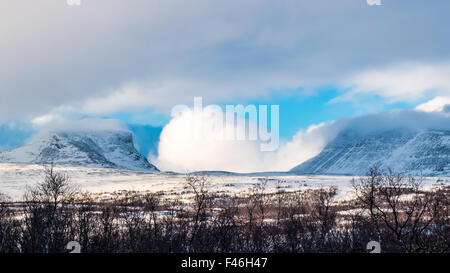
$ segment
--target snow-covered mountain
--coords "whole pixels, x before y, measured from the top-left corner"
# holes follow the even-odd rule
[[[409,175],[440,176],[450,176],[450,130],[429,130],[415,131],[404,129],[397,129],[380,132],[373,132],[369,134],[363,134],[350,130],[346,130],[342,132],[332,141],[316,156],[294,168],[290,171],[299,174],[320,174],[365,175],[370,166],[376,165],[385,170],[390,168],[397,172],[402,172]]]
[[[131,132],[118,130],[106,131],[59,131],[42,133],[23,146],[10,150],[0,152],[0,163],[21,163],[44,164],[53,163],[59,165],[64,165],[90,167],[112,168],[145,171],[159,171],[156,167],[149,163],[145,157],[136,150],[133,141],[133,137]]]

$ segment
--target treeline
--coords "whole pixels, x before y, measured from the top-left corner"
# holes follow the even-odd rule
[[[45,169],[45,180],[32,189],[28,189],[23,202],[9,202],[4,196],[0,196],[0,253],[55,253],[68,252],[66,246],[69,241],[78,241],[82,253],[119,253],[142,252],[146,253],[245,252],[367,252],[367,242],[379,241],[382,252],[450,252],[450,242],[449,187],[439,187],[427,192],[421,187],[421,179],[403,176],[389,171],[383,174],[376,168],[370,169],[368,175],[352,182],[355,196],[352,200],[336,202],[337,188],[268,193],[265,189],[268,181],[262,182],[249,192],[238,196],[231,196],[210,191],[207,177],[186,176],[186,192],[178,198],[167,198],[163,193],[145,193],[131,192],[106,200],[94,199],[90,194],[82,194],[71,186],[69,176],[55,172],[51,165]],[[187,200],[183,200],[187,195],[192,196]]]

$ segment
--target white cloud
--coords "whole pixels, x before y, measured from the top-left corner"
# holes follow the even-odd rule
[[[353,100],[359,94],[373,94],[381,96],[391,102],[415,102],[432,94],[450,95],[450,64],[421,64],[405,63],[391,66],[386,68],[374,69],[358,73],[343,82],[344,87],[350,88],[350,91],[333,100],[335,102],[341,100]]]
[[[216,116],[212,116],[205,114],[198,114],[190,109],[172,120],[163,128],[158,149],[158,157],[149,156],[150,160],[160,169],[183,172],[207,170],[217,170],[239,172],[278,171],[287,171],[302,162],[319,153],[326,143],[334,137],[335,129],[330,122],[311,127],[304,131],[300,131],[294,136],[293,140],[282,145],[276,152],[261,152],[259,141],[241,140],[228,140],[215,136],[225,135],[230,128],[236,128],[225,126],[217,131],[216,123],[224,120],[218,120]],[[203,129],[198,133],[198,126],[193,126],[193,120],[200,121]]]
[[[115,119],[86,118],[77,120],[57,119],[51,122],[46,124],[39,128],[38,135],[49,132],[60,131],[69,132],[73,131],[77,132],[104,131],[129,131],[126,125],[123,121]]]
[[[100,114],[111,113],[119,111],[134,111],[148,107],[152,107],[167,112],[175,105],[191,103],[194,97],[202,96],[206,98],[208,102],[213,103],[229,100],[229,98],[247,98],[257,96],[263,96],[269,94],[272,88],[295,88],[300,78],[286,73],[286,75],[268,75],[262,78],[258,75],[243,73],[239,76],[246,79],[245,81],[240,80],[232,81],[233,75],[229,75],[223,79],[207,79],[203,80],[183,78],[169,78],[159,81],[147,80],[127,83],[116,89],[111,90],[102,96],[91,97],[81,104],[80,111],[89,114]]]
[[[232,141],[208,139],[217,132],[211,129],[217,121],[212,117],[198,116],[207,126],[210,130],[203,131],[203,138],[195,139],[190,136],[195,133],[192,125],[193,111],[188,111],[173,120],[164,128],[160,140],[158,158],[150,156],[152,163],[162,169],[183,172],[206,170],[218,170],[240,172],[275,171],[287,171],[321,152],[323,148],[341,132],[345,130],[350,130],[355,133],[364,135],[382,131],[401,130],[417,131],[431,129],[443,129],[450,130],[450,117],[443,112],[427,112],[412,110],[394,110],[392,111],[341,119],[334,122],[328,122],[311,126],[305,131],[301,130],[289,141],[281,145],[276,152],[260,152],[259,143],[250,141]]]
[[[32,125],[39,126],[41,126],[49,123],[54,120],[54,116],[51,114],[44,114],[46,115],[39,116],[31,120]]]
[[[416,107],[417,110],[428,112],[440,112],[445,111],[446,106],[450,105],[450,97],[448,97],[438,96],[431,100],[421,104]]]
[[[297,132],[291,140],[285,143],[280,148],[271,158],[270,164],[272,165],[274,170],[281,171],[287,171],[320,153],[327,143],[331,141],[336,136],[339,131],[339,124],[329,121],[331,122],[326,122],[316,125],[312,125],[306,130],[301,130]]]
[[[191,110],[187,110],[177,117],[173,118],[164,128],[161,134],[158,150],[158,158],[154,162],[160,169],[184,172],[202,170],[220,170],[242,172],[246,172],[252,170],[263,170],[264,166],[264,158],[263,153],[259,152],[259,145],[254,141],[236,141],[228,140],[218,137],[220,135],[225,135],[226,127],[216,128],[218,122],[223,123],[223,119],[221,119],[217,116],[210,116],[204,112],[200,113],[195,113]]]

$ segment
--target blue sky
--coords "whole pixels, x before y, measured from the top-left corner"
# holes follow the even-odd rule
[[[328,121],[337,120],[341,118],[379,112],[394,109],[404,109],[411,108],[411,104],[403,103],[385,103],[381,98],[374,96],[360,100],[356,103],[347,101],[333,103],[331,100],[335,98],[342,92],[338,88],[328,87],[322,87],[313,90],[313,94],[303,94],[302,89],[292,90],[283,90],[268,96],[267,98],[256,100],[249,100],[242,103],[245,104],[253,104],[257,105],[262,104],[275,104],[280,105],[280,135],[282,138],[289,139],[300,129],[306,129],[311,125],[317,124]]]
[[[341,118],[396,109],[407,109],[415,107],[417,103],[407,103],[403,102],[387,103],[380,96],[374,95],[365,96],[357,101],[352,101],[332,102],[331,100],[335,98],[340,94],[344,92],[338,88],[329,87],[322,87],[312,90],[312,94],[306,93],[302,88],[292,89],[277,90],[260,98],[256,98],[236,99],[232,101],[224,101],[217,104],[224,109],[227,104],[232,105],[241,104],[245,106],[250,104],[257,105],[280,105],[280,137],[286,140],[291,138],[301,129],[306,129],[311,125],[333,120],[337,120]],[[123,120],[129,124],[148,125],[155,127],[162,127],[170,121],[170,115],[156,112],[152,109],[148,109],[135,113],[118,113],[111,115],[105,115],[104,118],[117,118]],[[204,106],[209,105],[206,99]],[[192,106],[192,104],[187,103],[187,106]]]

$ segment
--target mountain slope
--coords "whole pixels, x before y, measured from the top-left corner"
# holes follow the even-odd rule
[[[57,132],[51,132],[39,135],[23,146],[12,150],[0,152],[0,162],[19,163],[47,164],[52,162],[59,165],[63,165],[125,169],[145,171],[159,171],[156,167],[149,163],[146,158],[135,149],[132,134],[126,131],[105,131],[93,132],[59,131]]]
[[[391,168],[395,171],[411,175],[438,176],[450,176],[450,130],[426,130],[417,132],[399,129],[363,135],[351,130],[343,131],[331,142],[325,147],[321,153],[307,161],[292,169],[291,172],[299,174],[320,174],[365,175],[370,166],[377,165],[383,169]]]

